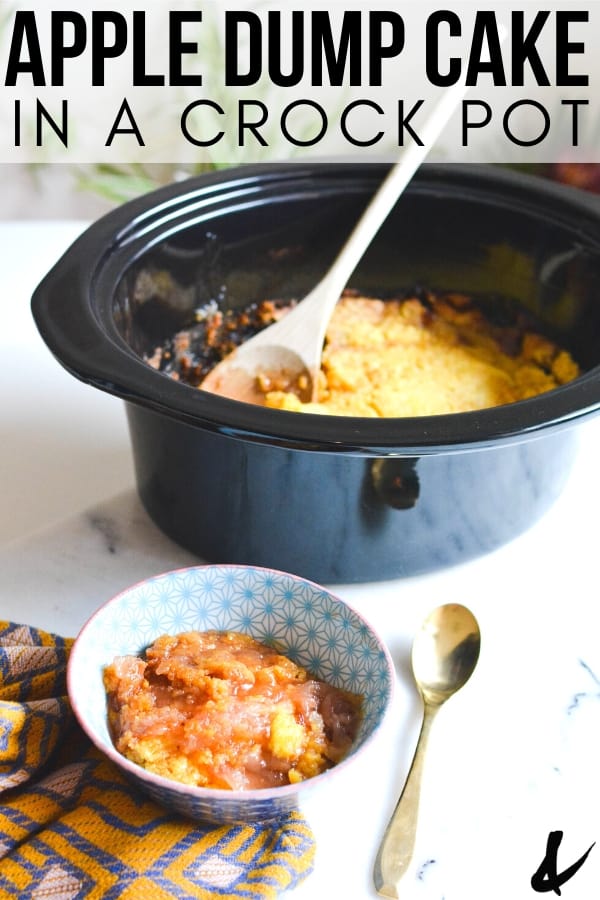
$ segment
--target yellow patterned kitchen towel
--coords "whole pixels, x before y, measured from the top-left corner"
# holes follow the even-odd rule
[[[293,813],[275,825],[202,826],[166,811],[133,788],[107,758],[92,746],[73,718],[66,694],[66,666],[72,640],[9,622],[0,622],[0,897],[39,900],[113,900],[161,900],[191,898],[273,898],[301,882],[312,871],[315,849],[314,836],[301,813]]]

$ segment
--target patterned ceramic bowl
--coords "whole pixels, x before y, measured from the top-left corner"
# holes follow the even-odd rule
[[[363,618],[334,595],[314,583],[275,570],[247,566],[211,565],[181,569],[161,574],[130,587],[103,605],[82,629],[71,652],[68,671],[68,692],[75,714],[92,741],[142,789],[161,804],[198,820],[219,823],[277,819],[298,806],[302,794],[334,779],[337,772],[349,766],[377,731],[391,700],[394,682],[393,664],[385,645]],[[338,765],[320,775],[293,785],[242,791],[190,787],[150,773],[121,755],[114,747],[108,729],[106,699],[102,676],[104,667],[117,655],[138,654],[161,634],[210,629],[244,632],[263,642],[272,644],[323,681],[363,696],[363,720],[351,753]]]

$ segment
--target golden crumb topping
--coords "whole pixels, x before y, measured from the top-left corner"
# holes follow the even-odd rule
[[[496,406],[532,397],[568,382],[579,375],[579,368],[569,354],[541,335],[514,324],[498,325],[490,321],[479,307],[462,294],[386,301],[359,296],[344,296],[338,303],[328,327],[316,402],[302,402],[295,392],[270,390],[265,393],[266,406],[293,411],[365,417],[405,417],[462,412]]]

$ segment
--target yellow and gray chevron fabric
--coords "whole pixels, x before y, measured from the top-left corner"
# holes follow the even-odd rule
[[[315,849],[314,836],[301,813],[293,813],[276,825],[205,826],[166,811],[133,788],[110,761],[94,748],[74,721],[66,694],[66,665],[72,641],[26,626],[0,621],[0,899],[39,900],[148,900],[228,898],[273,898],[300,883],[312,871]]]

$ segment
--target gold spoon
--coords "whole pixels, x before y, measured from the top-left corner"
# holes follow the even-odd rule
[[[374,881],[377,892],[383,897],[398,898],[398,885],[411,860],[415,842],[421,779],[426,748],[432,723],[441,705],[468,681],[477,663],[480,649],[480,631],[476,619],[466,607],[458,604],[449,604],[438,607],[430,614],[415,637],[412,649],[412,667],[416,683],[424,704],[423,721],[412,764],[405,785],[381,842],[374,868]]]

